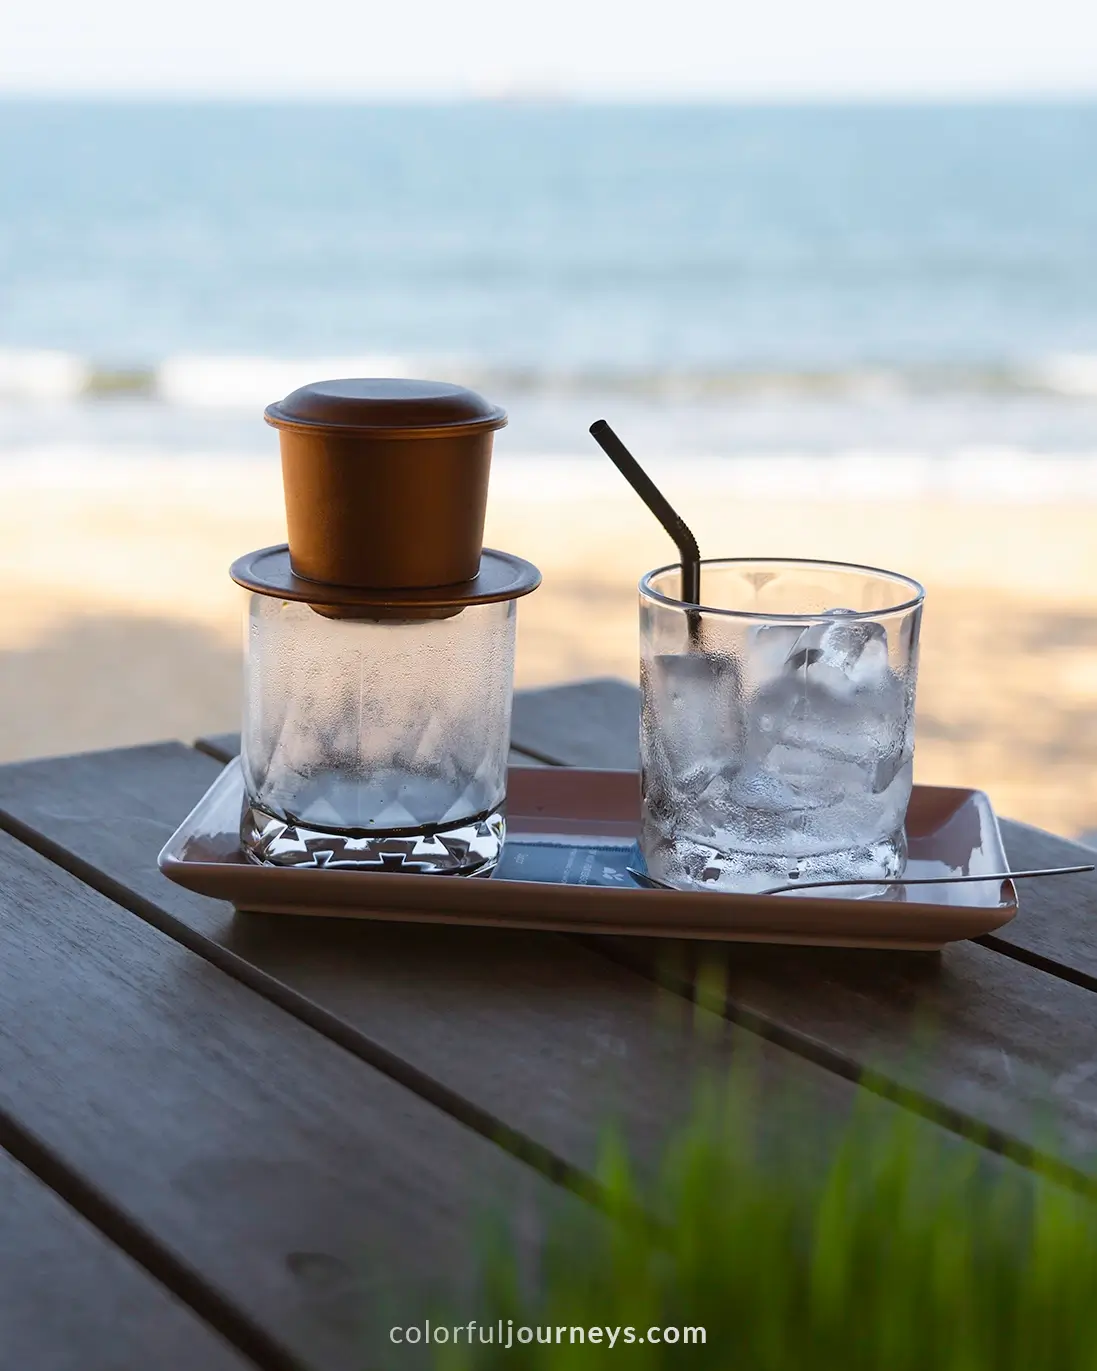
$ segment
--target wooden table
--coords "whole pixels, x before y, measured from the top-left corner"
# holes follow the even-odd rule
[[[341,1371],[373,1365],[392,1291],[467,1271],[472,1220],[485,1191],[505,1200],[522,1235],[534,1234],[539,1203],[565,1185],[583,1194],[607,1111],[619,1117],[642,1164],[686,1111],[697,1072],[749,1047],[759,1054],[764,1080],[806,1085],[840,1118],[866,1089],[857,1079],[872,1066],[870,1108],[919,1110],[927,1128],[979,1133],[986,1148],[1051,1161],[1069,1184],[1097,1189],[1097,882],[1091,876],[1024,886],[1020,916],[998,934],[932,955],[726,947],[724,997],[693,1005],[696,948],[627,940],[247,916],[169,884],[156,870],[157,850],[213,779],[236,741],[217,738],[189,747],[172,743],[0,767],[0,1232],[0,1347],[11,1371],[270,1367]],[[516,761],[634,767],[637,700],[634,688],[609,680],[521,694],[514,709]],[[1011,862],[1031,867],[1085,860],[1084,850],[1021,824],[1003,825]]]

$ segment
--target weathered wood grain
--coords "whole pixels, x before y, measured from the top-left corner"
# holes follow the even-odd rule
[[[1022,888],[1020,916],[985,945],[955,944],[939,956],[734,947],[705,950],[706,974],[726,983],[728,1012],[854,1076],[862,1068],[878,1069],[893,1085],[920,1092],[931,1106],[973,1118],[1031,1145],[1055,1133],[1058,1150],[1088,1169],[1097,1159],[1097,1067],[1091,1046],[1097,1026],[1097,999],[1072,981],[1097,962],[1094,930],[1096,878],[1078,877]],[[620,695],[617,709],[583,709],[583,684],[568,688],[567,704],[548,693],[527,696],[514,742],[524,747],[531,738],[563,764],[590,765],[627,745],[635,724]],[[700,950],[621,938],[596,943],[626,964],[685,994],[691,993]],[[1006,823],[1003,829],[1011,860],[1024,865],[1059,864],[1087,860],[1084,850],[1026,827]],[[615,736],[593,752],[578,728],[569,728],[561,716],[568,708]],[[1038,952],[1044,971],[1000,955],[1001,950]],[[604,683],[590,687],[593,699],[605,697]]]
[[[711,948],[644,940],[598,940],[596,945],[667,987],[688,995],[700,974],[706,987],[720,986],[727,1014],[856,1079],[866,1071],[879,1077],[882,1088],[917,1095],[923,1107],[958,1126],[982,1125],[998,1136],[998,1146],[1010,1140],[1060,1159],[1087,1175],[1097,1176],[1097,999],[1086,989],[970,942],[952,945],[939,955],[715,945]]]
[[[202,1321],[4,1151],[0,1154],[0,1364],[12,1371],[175,1371],[245,1371],[251,1364]]]
[[[0,837],[0,1105],[119,1213],[140,1224],[163,1257],[227,1303],[267,1349],[269,1365],[352,1366],[361,1342],[354,1321],[377,1310],[377,1289],[359,1260],[366,1251],[394,1274],[459,1266],[477,1184],[510,1194],[528,1216],[530,1173],[353,1056],[364,1058],[486,1133],[497,1122],[505,1135],[577,1166],[589,1166],[606,1112],[617,1114],[638,1151],[649,1153],[686,1108],[699,1073],[753,1049],[758,1040],[703,1012],[692,1022],[697,949],[617,940],[593,948],[552,936],[313,922],[239,915],[165,882],[155,870],[155,852],[216,774],[216,763],[176,744],[0,768],[1,822],[52,860]],[[744,948],[719,949],[702,976],[708,1000],[723,977],[726,1014],[778,1039],[762,1048],[763,1072],[776,1087],[813,1093],[840,1117],[856,1092],[846,1079],[871,1066],[955,1123],[975,1119],[1024,1144],[1052,1149],[1080,1172],[1092,1172],[1097,1114],[1091,993],[1016,958],[1044,956],[1020,943],[1011,958],[969,943],[935,957]],[[625,730],[636,733],[616,684],[613,708],[584,705],[582,687],[516,714],[515,742],[546,759],[624,766]],[[1056,840],[1019,828],[1020,852],[1060,852]],[[51,862],[60,863],[149,922],[90,892]],[[268,1004],[219,973],[218,965],[261,992]],[[1053,936],[1056,910],[1047,904],[1041,937]]]
[[[1053,973],[1076,981],[1091,990],[1097,990],[1097,873],[1053,880],[1026,882],[1020,890],[1020,911],[1016,919],[994,934],[981,940],[985,946],[1022,958]],[[1092,850],[1018,822],[1003,822],[1002,831],[1007,853],[1015,869],[1076,864],[1096,860]]]
[[[423,1285],[467,1275],[470,1236],[479,1206],[489,1200],[507,1207],[528,1242],[535,1197],[549,1203],[552,1187],[500,1150],[9,836],[0,833],[0,1111],[124,1223],[139,1225],[163,1269],[227,1305],[270,1366],[360,1370],[370,1339],[381,1341],[390,1302]],[[108,829],[118,819],[100,810],[91,822]],[[62,811],[73,799],[61,793],[54,802]]]
[[[190,749],[168,744],[0,768],[1,820],[81,875],[348,1047],[493,1136],[506,1129],[511,1147],[533,1142],[574,1167],[591,1168],[603,1126],[615,1116],[640,1159],[654,1157],[671,1127],[688,1113],[699,1078],[746,1054],[777,1094],[811,1095],[836,1120],[847,1114],[855,1087],[795,1055],[735,1029],[573,941],[547,934],[233,914],[231,908],[172,885],[154,867],[159,847],[216,776],[218,764]]]
[[[514,747],[550,763],[612,769],[637,770],[639,763],[638,743],[639,693],[635,687],[619,679],[607,678],[547,688],[521,691],[515,694],[512,719],[511,739]]]

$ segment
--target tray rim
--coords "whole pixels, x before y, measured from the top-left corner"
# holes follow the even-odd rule
[[[1003,882],[998,906],[950,905],[928,902],[888,906],[890,932],[872,936],[843,932],[840,927],[854,910],[861,914],[873,902],[816,896],[808,900],[724,892],[666,892],[628,888],[569,886],[497,878],[449,882],[442,877],[428,883],[432,889],[463,893],[462,909],[442,904],[426,906],[394,896],[412,893],[401,874],[332,870],[322,876],[335,899],[287,899],[288,881],[315,880],[318,872],[260,866],[240,861],[195,861],[175,856],[218,791],[242,779],[239,757],[227,763],[163,846],[156,861],[163,876],[195,893],[231,903],[236,914],[277,914],[319,918],[354,918],[374,922],[401,922],[553,932],[887,950],[938,951],[951,942],[982,936],[1010,922],[1018,911],[1017,889],[1010,879]],[[520,773],[520,786],[537,785],[537,778],[590,775],[610,784],[640,785],[637,771],[563,767],[510,767],[510,777]],[[566,891],[575,916],[506,910],[507,895]],[[916,791],[949,795],[978,805],[1004,858],[998,818],[986,792],[968,787],[914,786]],[[251,896],[238,903],[229,887],[242,881],[272,887],[269,895]],[[767,927],[750,914],[761,903],[768,921],[780,904],[792,914],[792,928],[782,919]],[[806,930],[794,911],[809,906],[814,929]],[[350,900],[368,882],[372,899]],[[683,903],[709,915],[700,920],[687,914]],[[578,906],[600,905],[598,915],[582,914]],[[746,924],[734,923],[736,911]],[[470,899],[481,908],[467,907]]]

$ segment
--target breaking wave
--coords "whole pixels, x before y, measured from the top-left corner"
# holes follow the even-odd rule
[[[792,370],[759,368],[641,370],[524,368],[450,357],[404,357],[388,354],[283,359],[258,356],[177,355],[154,364],[106,364],[62,351],[0,350],[0,398],[10,401],[78,401],[119,396],[196,409],[253,410],[313,379],[342,376],[438,376],[482,387],[501,395],[572,394],[626,395],[638,399],[708,402],[741,399],[798,399],[866,401],[940,396],[1002,398],[1031,396],[1068,401],[1097,399],[1097,354],[1065,354],[1027,363],[935,364]]]

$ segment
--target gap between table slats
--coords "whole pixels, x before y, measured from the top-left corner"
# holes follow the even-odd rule
[[[926,963],[918,954],[873,954],[773,948],[710,949],[709,964],[718,963],[728,990],[721,1010],[728,1018],[850,1080],[855,1080],[947,1127],[1014,1156],[1024,1164],[1053,1164],[1064,1180],[1088,1186],[1081,1173],[1025,1139],[1026,1129],[988,1121],[925,1087],[911,1071],[899,1074],[885,1056],[869,1062],[865,1057],[875,1048],[841,1010],[843,996],[855,1004],[876,978],[872,961],[889,975],[901,1002],[904,977],[894,970]],[[511,744],[535,747],[540,758],[559,765],[621,765],[634,743],[638,692],[624,682],[596,681],[517,694]],[[981,955],[974,944],[954,945],[943,956],[963,968],[972,995],[987,977],[1007,984],[1020,1012],[1040,1013],[1050,1026],[1058,1016],[1056,1001],[1083,1026],[1094,1008],[1062,992],[1050,995],[1043,974],[1089,991],[1088,976],[1050,961],[1044,964],[1024,947],[996,938]],[[1020,1068],[1013,1059],[1025,1051],[1013,1018],[1004,1022],[999,1059],[1005,1079],[992,1085],[996,1072],[979,1071],[982,1094],[1010,1089],[1019,1068],[1034,1078],[1043,1073],[1051,1086],[1086,1070],[1082,1042],[1071,1042],[1068,1064],[1048,1054],[1034,1069],[1027,1059]],[[696,991],[692,982],[664,971],[668,945],[661,941],[587,939],[585,944],[674,992],[692,998]],[[791,998],[766,995],[795,966],[805,1004],[825,990],[832,1031],[830,1041],[819,1040],[810,1011],[796,1020],[787,1010]],[[1056,845],[1056,865],[1070,860],[1071,844],[1028,829],[1028,852],[1038,864],[1046,860],[1047,844]],[[1041,976],[1027,992],[1022,979],[979,959],[1000,953]],[[1037,1079],[1029,1082],[1021,1108],[1029,1110],[1028,1131],[1044,1108]],[[727,960],[753,965],[757,973],[748,980],[728,978]],[[901,1044],[909,1039],[909,1029],[890,1016],[889,1029]],[[927,1014],[956,1014],[956,1004],[939,998]],[[219,738],[222,759],[238,750],[238,736]],[[838,973],[836,985],[833,976],[813,977],[810,969],[821,964]],[[1079,1128],[1076,1145],[1081,1151],[1085,1129]]]
[[[7,1257],[0,1282],[0,1315],[5,1365],[37,1371],[62,1371],[74,1365],[74,1348],[78,1348],[81,1371],[117,1371],[121,1367],[155,1366],[160,1371],[245,1371],[256,1364],[243,1358],[215,1329],[180,1302],[121,1246],[112,1242],[89,1221],[79,1205],[72,1207],[10,1151],[0,1151],[0,1201]],[[12,1132],[0,1118],[0,1139],[12,1142]]]
[[[10,831],[102,892],[316,1029],[534,1165],[582,1192],[596,1157],[599,1127],[615,1114],[642,1162],[655,1157],[670,1127],[689,1112],[694,1085],[703,1072],[724,1071],[737,1054],[754,1055],[776,1095],[787,1088],[819,1098],[836,1122],[846,1117],[859,1092],[840,1077],[750,1033],[721,1026],[720,1019],[572,941],[548,934],[345,920],[316,921],[257,915],[234,916],[231,907],[193,894],[165,880],[154,868],[154,852],[218,773],[213,760],[176,745],[162,745],[0,768],[0,810]],[[98,821],[103,805],[113,814],[110,825]]]
[[[357,1371],[366,1329],[380,1344],[386,1281],[467,1281],[468,1251],[479,1204],[507,1196],[519,1233],[519,1251],[531,1257],[536,1203],[555,1195],[540,1175],[238,982],[5,833],[0,836],[0,1022],[0,1140],[36,1174],[238,1347],[269,1371]]]
[[[564,1035],[552,1065],[558,1082],[568,1080],[567,1099],[602,1083],[571,1076],[578,1051],[609,1055],[591,1031],[588,999],[601,1012],[610,961],[598,955],[599,973],[577,1005],[562,1001],[557,948],[577,943],[526,934],[495,935],[495,945],[509,948],[509,971],[491,959],[467,975],[470,961],[493,942],[480,930],[424,931],[408,925],[355,924],[352,932],[300,930],[302,921],[249,915],[234,920],[229,909],[163,882],[131,828],[157,819],[160,841],[216,774],[216,766],[196,752],[162,746],[13,766],[0,770],[0,805],[17,832],[117,900],[202,952],[204,938],[217,945],[203,954],[218,961],[226,948],[267,969],[233,972],[326,1032],[338,1032],[328,1015],[356,1024],[345,1043],[376,1058],[379,1039],[399,1062],[422,1061],[429,1080],[455,1090],[460,1099],[479,1098],[489,1114],[537,1139],[558,1155],[571,1157],[578,1141],[589,1151],[590,1101],[577,1138],[568,1110],[552,1109],[520,1078],[501,1104],[482,1095],[499,1043],[523,1051],[546,1073],[545,1050],[535,1031],[514,1032],[540,1004],[546,1044]],[[766,1000],[797,962],[764,965],[755,985],[740,981],[731,998],[741,1019],[759,1024],[790,1049],[784,1062],[819,1062],[833,1092],[835,1062],[852,1061],[859,1070],[874,1065],[896,1098],[932,1113],[944,1123],[1032,1158],[1035,1087],[1013,1074],[1071,1076],[1093,1038],[1063,991],[1090,1002],[1087,994],[970,945],[950,962],[957,975],[943,1006],[950,1031],[926,1089],[909,1068],[911,1029],[892,988],[873,983],[926,965],[926,959],[885,953],[877,963],[854,954],[811,954],[799,964],[806,981],[775,1004]],[[619,990],[625,1049],[652,1016],[651,967]],[[647,1043],[648,1065],[631,1058],[632,1078],[645,1080],[645,1093],[685,1076],[674,1056]],[[1069,1152],[1088,1151],[1095,1086],[1084,1080],[1067,1113]],[[422,1023],[406,979],[421,992],[429,967],[431,995],[440,995],[436,1029]],[[826,967],[855,968],[863,984],[814,975]],[[94,819],[104,797],[109,795],[115,822],[104,827]],[[1079,1184],[1090,1184],[1069,1157],[1064,1165]],[[997,998],[1006,1002],[1006,1018],[989,1012]],[[522,985],[531,964],[544,979]],[[648,1002],[642,1015],[639,987],[647,984]],[[1043,1026],[1059,1021],[1059,1042]],[[998,1035],[989,1058],[981,1043]],[[505,997],[507,975],[520,977]],[[803,999],[799,1021],[788,1009]]]

